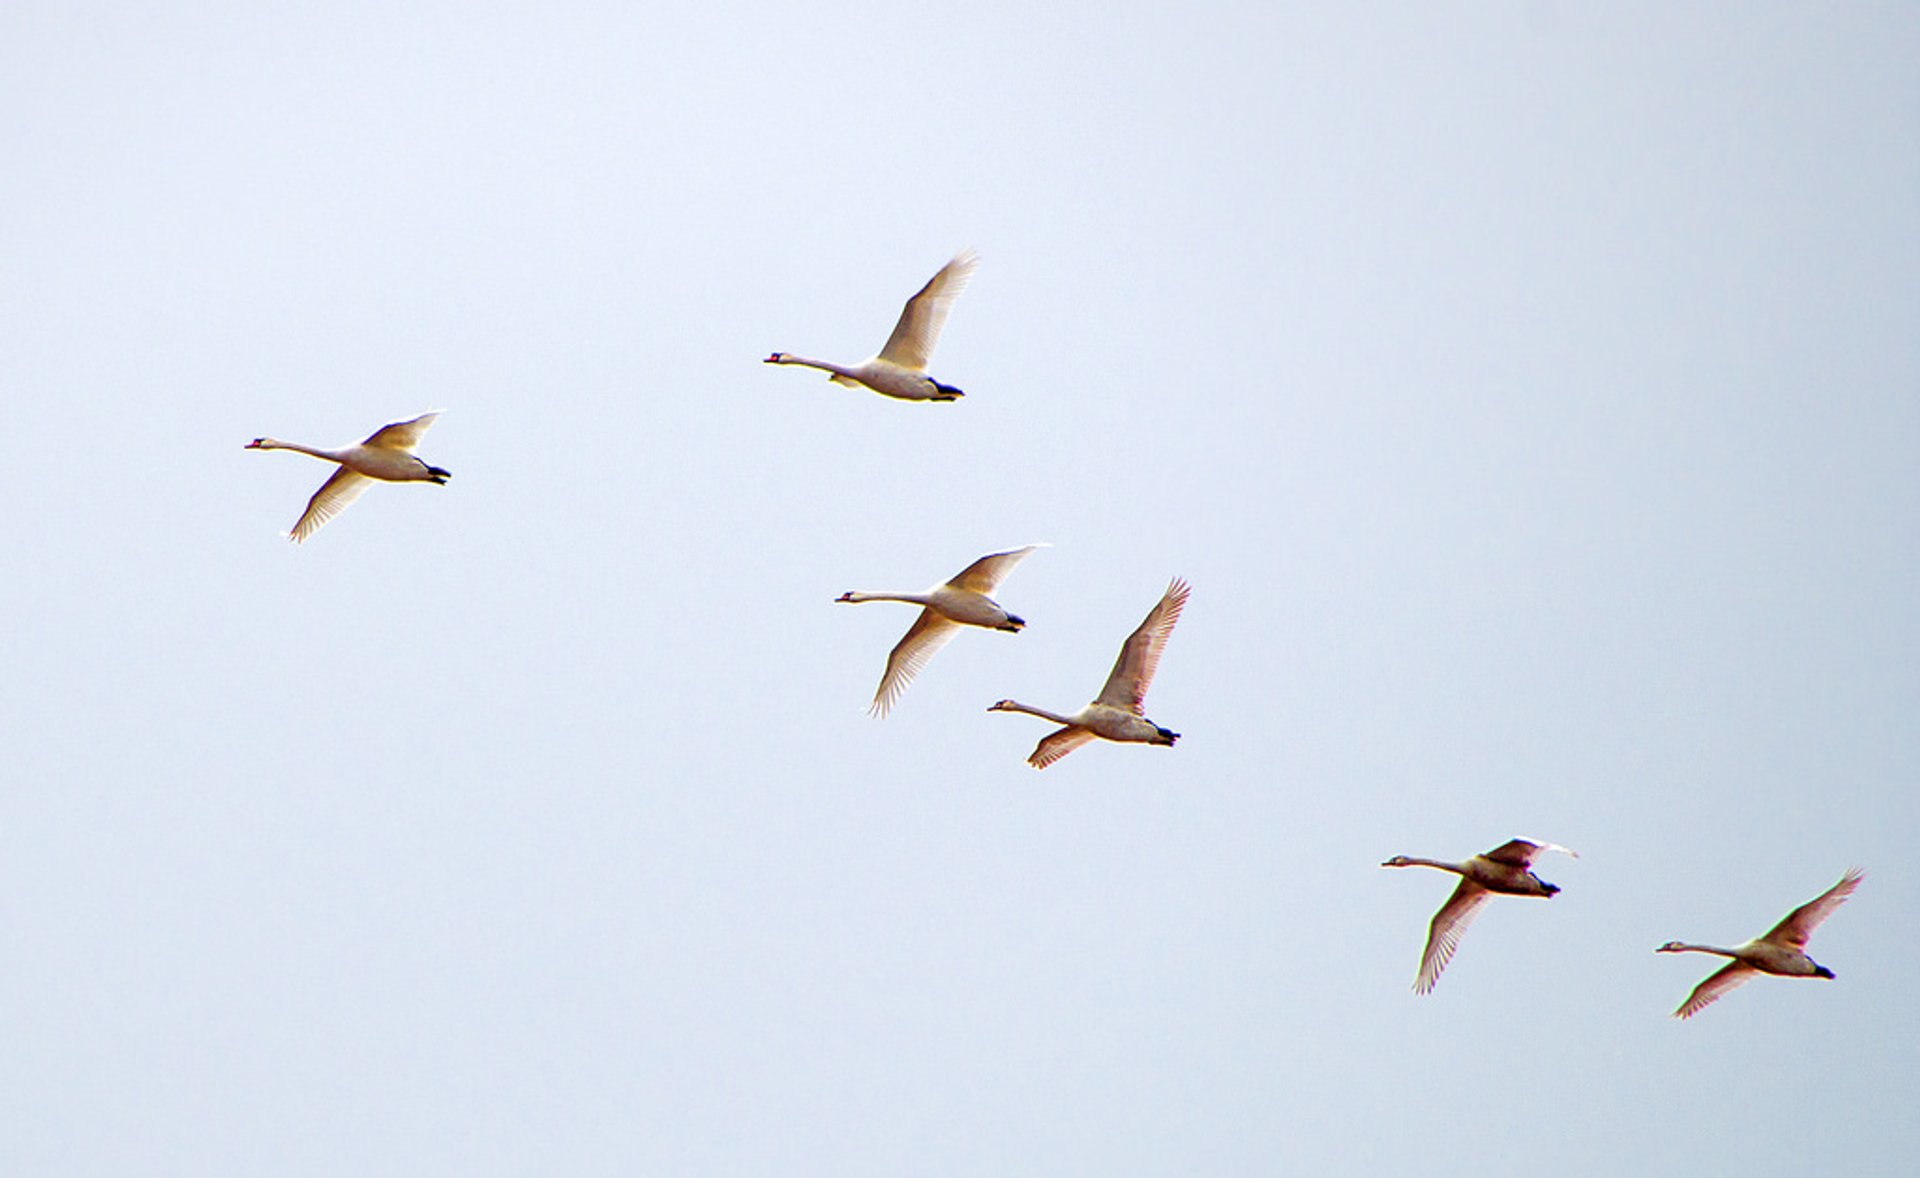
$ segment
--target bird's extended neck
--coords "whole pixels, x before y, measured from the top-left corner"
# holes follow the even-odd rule
[[[1392,861],[1393,866],[1420,866],[1437,869],[1463,876],[1467,873],[1464,865],[1460,864],[1415,857],[1401,856]]]
[[[1671,942],[1661,948],[1661,952],[1693,952],[1710,954],[1734,959],[1738,959],[1742,955],[1731,949],[1700,944]]]
[[[830,361],[819,360],[786,353],[777,353],[767,359],[767,363],[804,366],[826,371],[836,375],[857,379],[856,374],[847,367]]]
[[[1064,716],[1047,710],[1010,700],[1003,700],[996,704],[991,710],[1018,712],[1035,716],[1063,725],[1074,725],[1078,722],[1070,717]]]
[[[924,606],[930,604],[930,595],[924,594],[873,592],[849,592],[836,600],[841,602],[856,603],[879,601],[899,602]]]
[[[305,454],[328,461],[339,463],[345,461],[343,452],[311,447],[297,443],[286,442],[271,438],[261,438],[254,441],[248,448],[267,450],[289,450]]]

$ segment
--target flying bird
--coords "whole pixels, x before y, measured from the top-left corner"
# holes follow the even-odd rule
[[[1434,916],[1413,988],[1419,995],[1429,993],[1454,953],[1468,926],[1487,900],[1495,893],[1550,898],[1562,889],[1542,880],[1529,869],[1542,850],[1556,850],[1577,858],[1577,853],[1556,844],[1518,838],[1458,864],[1400,855],[1383,862],[1382,867],[1425,866],[1462,876],[1450,898]]]
[[[1162,597],[1126,642],[1098,698],[1070,717],[1005,699],[990,706],[989,711],[1020,712],[1040,717],[1064,726],[1043,738],[1027,760],[1035,769],[1043,769],[1093,739],[1172,746],[1180,735],[1156,724],[1143,715],[1144,698],[1169,637],[1191,592],[1188,583],[1175,577]]]
[[[830,372],[830,381],[851,387],[865,387],[881,395],[913,401],[952,401],[964,395],[960,389],[940,382],[927,375],[927,364],[955,299],[965,287],[979,261],[974,251],[964,250],[950,261],[908,301],[890,337],[877,355],[852,367],[779,352],[772,353],[764,363],[806,366]]]
[[[334,473],[313,496],[289,535],[295,544],[305,540],[359,497],[373,480],[396,482],[424,481],[443,485],[451,476],[447,470],[429,465],[411,452],[440,413],[431,412],[413,419],[384,426],[360,444],[337,450],[319,449],[266,437],[255,438],[244,448],[266,450],[291,450],[339,464]]]
[[[834,600],[845,603],[892,601],[921,605],[924,609],[890,654],[883,677],[869,710],[877,716],[884,717],[925,664],[964,624],[1017,633],[1025,626],[1024,620],[1009,613],[990,597],[1017,564],[1043,544],[981,557],[947,582],[922,593],[880,593],[846,592]]]
[[[1699,952],[1731,958],[1728,964],[1701,982],[1673,1015],[1679,1019],[1689,1018],[1758,973],[1790,977],[1834,978],[1834,972],[1812,960],[1804,951],[1814,930],[1853,893],[1864,876],[1858,868],[1849,869],[1839,882],[1815,899],[1793,910],[1775,927],[1762,936],[1732,949],[1670,941],[1655,950],[1664,953]]]

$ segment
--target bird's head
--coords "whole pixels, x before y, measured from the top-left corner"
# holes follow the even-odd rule
[[[779,352],[773,352],[762,363],[777,364],[787,363],[788,358],[788,354]]]
[[[244,448],[251,449],[264,449],[271,448],[276,444],[274,439],[263,437],[257,437],[246,444]]]
[[[1656,949],[1656,952],[1666,953],[1683,951],[1683,944],[1677,941],[1669,941]]]
[[[1003,699],[990,706],[987,710],[991,712],[996,711],[1012,711],[1017,710],[1015,701],[1008,699]]]
[[[1404,867],[1412,865],[1410,860],[1405,855],[1397,855],[1380,864],[1383,867]]]
[[[834,599],[835,603],[848,603],[853,602],[854,598],[853,594],[850,590],[849,592],[845,592]]]

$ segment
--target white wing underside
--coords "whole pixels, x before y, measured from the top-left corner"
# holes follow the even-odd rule
[[[985,556],[974,562],[954,577],[950,583],[956,587],[985,595],[993,593],[1021,560],[1037,549],[1041,545],[1030,545],[1016,550]]]
[[[1858,868],[1849,870],[1838,883],[1815,899],[1797,908],[1760,939],[1785,945],[1798,950],[1804,950],[1814,930],[1851,896],[1863,877]]]
[[[356,500],[373,481],[341,465],[312,497],[305,511],[290,533],[290,539],[295,543],[301,543]]]
[[[1433,918],[1414,987],[1415,993],[1426,994],[1430,991],[1455,952],[1467,928],[1491,895],[1489,891],[1463,878],[1449,899]]]
[[[405,451],[413,450],[441,413],[436,411],[424,414],[414,419],[385,426],[366,439],[364,445],[378,448]]]
[[[1155,673],[1163,651],[1191,590],[1185,581],[1175,578],[1161,599],[1125,643],[1104,687],[1095,702],[1128,710],[1136,714],[1142,714],[1145,695]]]
[[[1028,759],[1028,763],[1037,769],[1043,769],[1096,738],[1095,734],[1087,729],[1076,726],[1068,726],[1059,729],[1043,738]]]
[[[1494,862],[1522,868],[1530,868],[1540,852],[1548,850],[1557,851],[1578,859],[1578,853],[1561,845],[1534,839],[1516,838],[1486,853],[1483,857]]]
[[[967,249],[948,262],[915,296],[908,300],[892,333],[878,355],[879,359],[911,369],[924,371],[955,299],[965,287],[978,263],[978,256]]]
[[[923,608],[918,618],[890,653],[885,673],[869,710],[876,716],[884,717],[924,666],[960,629],[960,624],[946,618],[930,608]]]
[[[1758,972],[1744,962],[1732,961],[1700,983],[1681,1006],[1674,1013],[1674,1017],[1683,1019],[1691,1017],[1726,993],[1741,986]]]

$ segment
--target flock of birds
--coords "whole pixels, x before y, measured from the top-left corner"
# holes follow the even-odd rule
[[[988,710],[1031,714],[1061,726],[1041,739],[1027,762],[1044,769],[1093,739],[1171,747],[1180,735],[1153,722],[1144,713],[1145,694],[1190,593],[1188,584],[1177,577],[1126,641],[1098,697],[1075,713],[1062,714],[1003,698]],[[948,581],[919,593],[847,592],[835,600],[845,603],[889,601],[921,606],[920,614],[892,651],[869,711],[884,718],[927,662],[965,625],[1018,633],[1026,623],[991,598],[1014,568],[1042,544],[980,557]],[[879,354],[850,366],[775,351],[764,363],[823,369],[835,383],[902,400],[951,402],[964,392],[927,374],[928,362],[953,304],[978,266],[978,256],[968,249],[949,261],[909,301]],[[1495,894],[1550,898],[1561,890],[1530,870],[1545,849],[1576,854],[1554,843],[1517,838],[1458,864],[1401,855],[1387,860],[1382,867],[1428,867],[1459,875],[1460,881],[1431,923],[1413,988],[1420,995],[1431,991],[1479,909]],[[260,436],[247,444],[249,449],[298,451],[337,465],[289,533],[293,543],[303,542],[352,503],[375,481],[447,483],[451,472],[427,463],[412,452],[440,414],[433,412],[382,427],[358,445],[326,450]],[[1687,1019],[1757,974],[1832,979],[1835,975],[1804,952],[1813,931],[1854,892],[1863,876],[1852,868],[1832,888],[1794,910],[1766,934],[1731,949],[1669,940],[1656,953],[1699,952],[1731,959],[1694,989],[1673,1015]]]

